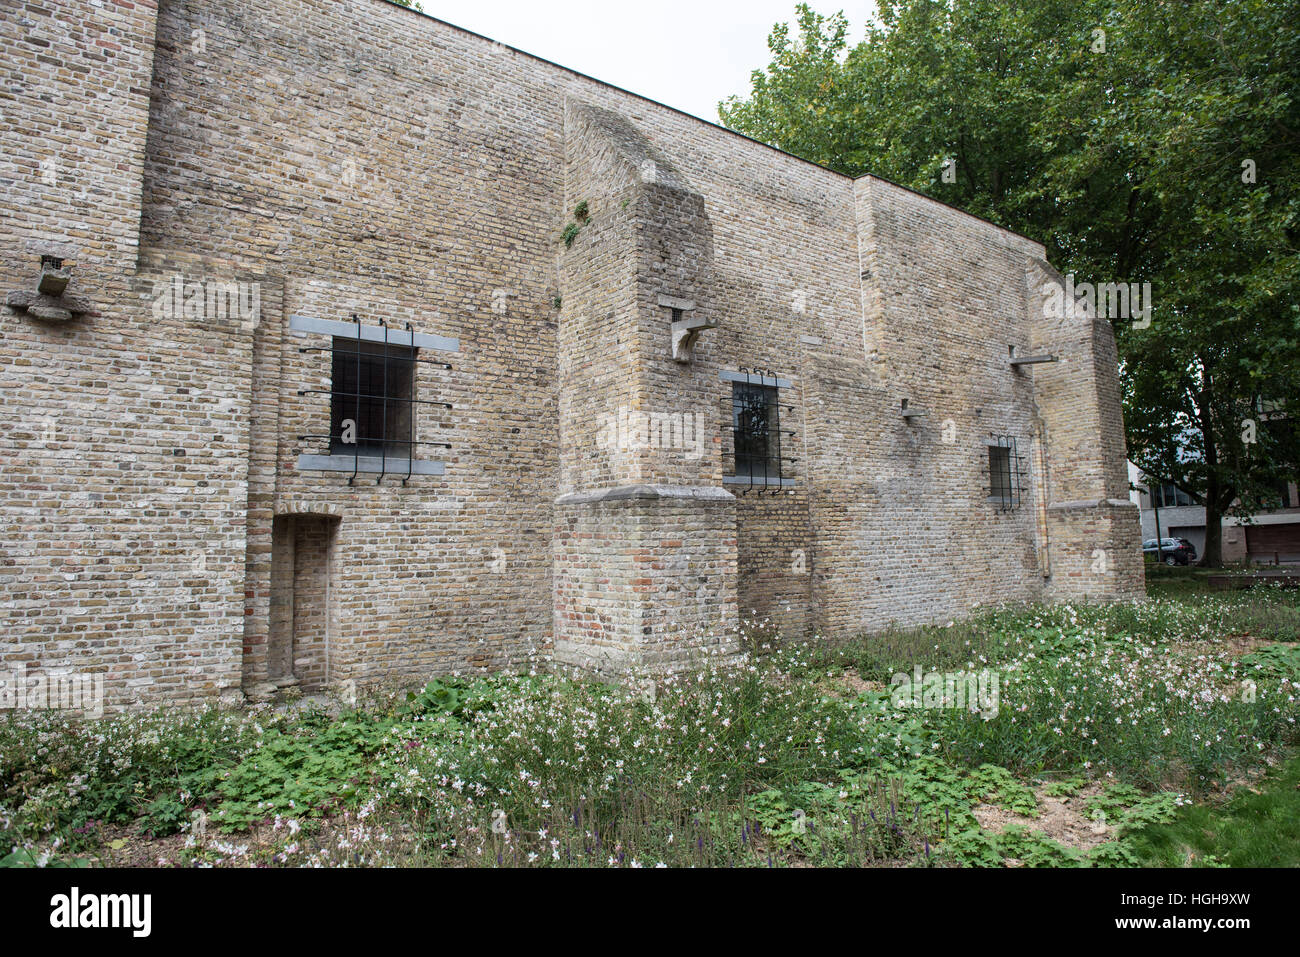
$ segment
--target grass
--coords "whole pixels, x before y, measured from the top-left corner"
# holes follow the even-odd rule
[[[1300,867],[1300,755],[1284,763],[1255,785],[1238,787],[1230,799],[1219,805],[1195,805],[1179,808],[1173,821],[1147,826],[1129,837],[1135,854],[1143,865],[1161,867],[1214,866],[1231,867]]]
[[[1151,852],[1133,835],[1180,822],[1189,805],[1208,806],[1223,783],[1255,773],[1296,741],[1299,595],[1272,587],[1243,592],[1184,595],[1141,603],[998,608],[961,623],[866,636],[838,644],[781,641],[761,628],[748,629],[748,660],[660,680],[652,701],[631,685],[604,684],[545,673],[438,679],[410,695],[383,691],[356,707],[300,712],[159,709],[87,723],[53,712],[0,717],[0,865],[130,861],[193,864],[536,866],[744,866],[896,864],[997,866],[1008,860],[1041,866],[1132,865]],[[1072,794],[1111,823],[1105,840],[1091,847],[1064,846],[1036,826],[1045,794]],[[993,709],[958,706],[949,687],[911,707],[898,678],[914,669],[996,676],[999,697]],[[1295,835],[1260,810],[1258,840],[1294,845]],[[997,808],[1021,822],[996,831],[980,825],[980,809]]]
[[[1266,641],[1300,642],[1300,591],[1289,592],[1274,585],[1262,585],[1250,591],[1226,592],[1210,591],[1206,575],[1194,569],[1148,566],[1148,594],[1156,601],[1099,605],[1005,606],[956,623],[907,629],[892,627],[875,634],[858,636],[848,641],[811,649],[810,662],[817,668],[852,668],[863,680],[888,682],[894,674],[910,672],[918,663],[928,669],[959,668],[974,660],[978,665],[997,664],[1015,655],[1027,628],[1046,629],[1048,633],[1071,627],[1092,628],[1115,634],[1131,634],[1155,642],[1191,642],[1198,637],[1209,639],[1245,633]]]
[[[1149,597],[1168,598],[1180,598],[1205,594],[1210,592],[1209,580],[1210,570],[1192,566],[1164,566],[1149,562],[1145,566],[1146,589]]]

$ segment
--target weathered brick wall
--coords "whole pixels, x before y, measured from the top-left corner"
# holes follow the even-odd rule
[[[256,677],[271,682],[290,682],[293,678],[294,595],[296,563],[295,552],[296,537],[292,516],[284,515],[273,518],[271,578],[264,671]],[[249,664],[249,655],[245,654],[245,665]]]
[[[856,356],[827,357],[813,384],[817,390],[813,460],[835,492],[818,494],[813,516],[818,536],[818,582],[826,581],[821,618],[830,631],[953,618],[984,602],[1037,599],[1042,589],[1034,514],[1040,492],[1027,465],[1036,434],[1033,380],[1009,367],[1010,347],[1024,355],[1029,343],[1023,275],[1025,255],[1042,251],[1034,242],[868,175],[854,183],[863,296],[861,347]],[[1012,436],[1022,457],[1021,506],[1008,512],[990,504],[987,441]],[[925,415],[904,419],[903,401]]]
[[[1130,501],[1115,338],[1109,321],[1091,315],[1086,303],[1068,304],[1056,314],[1041,294],[1050,284],[1063,285],[1064,277],[1039,257],[1027,263],[1026,283],[1030,293],[1030,318],[1034,351],[1055,354],[1059,362],[1035,368],[1034,381],[1045,441],[1047,488],[1046,521],[1052,564],[1048,598],[1141,597],[1145,589],[1139,509]]]
[[[203,698],[237,686],[267,692],[287,596],[324,632],[294,665],[311,685],[518,666],[555,640],[607,670],[680,662],[700,629],[769,616],[788,632],[839,633],[962,613],[978,602],[1041,596],[1060,556],[1069,575],[1096,546],[1127,548],[1125,517],[1077,526],[1048,516],[1054,470],[1099,502],[1112,494],[1120,437],[1112,345],[1100,331],[1058,343],[1080,375],[1064,383],[1008,368],[1007,347],[1032,347],[1029,266],[1042,247],[877,179],[850,180],[674,111],[379,0],[164,0],[159,10],[145,2],[49,7],[38,1],[0,13],[15,123],[5,128],[2,276],[11,289],[35,281],[35,243],[63,242],[77,261],[75,287],[100,313],[54,327],[5,311],[0,365],[11,423],[3,438],[5,659],[108,670],[113,700]],[[416,388],[416,438],[452,446],[419,450],[446,470],[402,480],[299,469],[299,455],[328,452],[315,434],[329,430],[329,337],[291,327],[292,317],[346,321],[356,313],[366,325],[457,338],[458,352],[421,351]],[[731,486],[730,384],[719,373],[762,367],[790,381],[780,394],[790,490],[760,496]],[[182,274],[188,282],[251,282],[261,294],[257,322],[157,314],[155,290]],[[599,430],[621,410],[700,415],[699,450],[602,447]],[[987,506],[984,435],[1015,432],[1044,464],[1027,472],[1024,506],[1005,515]],[[276,540],[294,519],[332,532],[313,544],[310,574],[276,572]],[[672,360],[666,296],[720,323],[702,333],[689,365]],[[648,498],[555,500],[640,483],[659,488]],[[1089,585],[1096,594],[1126,593],[1134,578],[1111,574]],[[570,249],[559,238],[584,199],[590,214]],[[47,414],[58,420],[57,441],[44,441],[30,426]],[[39,160],[58,153],[58,183],[45,185]],[[899,414],[902,398],[930,413],[909,425]]]
[[[818,556],[811,534],[811,518],[807,489],[779,493],[740,493],[736,508],[738,563],[739,612],[743,619],[754,624],[772,628],[780,634],[797,637],[809,634],[814,630],[817,619],[813,582]]]
[[[138,267],[143,173],[157,10],[153,1],[6,4],[0,14],[5,123],[0,131],[0,281],[5,293],[35,290],[41,254],[61,256],[73,264],[68,294],[86,302],[90,311],[63,322],[39,320],[22,310],[0,309],[0,388],[6,397],[0,452],[2,527],[0,538],[0,666],[101,673],[109,708],[146,700],[196,700],[238,689],[243,606],[249,389],[239,383],[250,367],[251,337],[236,326],[217,327],[154,309],[154,287],[165,277]]]
[[[706,644],[724,643],[736,623],[736,522],[734,497],[721,488],[722,464],[715,411],[720,369],[703,343],[688,364],[670,354],[673,303],[692,315],[712,316],[711,280],[713,237],[703,198],[689,187],[671,161],[619,113],[571,101],[566,112],[567,205],[585,203],[591,217],[561,258],[560,376],[563,475],[555,544],[555,659],[604,674],[674,668]]]
[[[558,493],[613,487],[635,472],[639,453],[623,432],[627,416],[621,410],[640,410],[644,401],[637,367],[643,349],[636,304],[636,215],[627,210],[639,195],[639,171],[600,126],[600,115],[579,103],[571,103],[565,114],[564,212],[581,231],[568,249],[557,245],[560,279],[557,291],[561,301],[557,339],[560,474]],[[579,224],[572,214],[584,202],[589,210],[586,220]]]
[[[555,616],[555,660],[611,678],[633,671],[651,673],[680,668],[707,656],[717,660],[731,659],[738,649],[733,629],[737,620],[736,591],[737,558],[734,502],[720,494],[690,497],[643,486],[565,496],[557,504]]]
[[[4,150],[0,162],[0,186],[6,198],[0,209],[5,285],[31,279],[32,256],[49,246],[64,247],[77,261],[78,286],[88,295],[108,281],[118,281],[135,264],[141,208],[141,180],[146,134],[150,123],[149,98],[157,7],[155,0],[107,0],[97,4],[84,0],[34,0],[6,5],[0,15],[0,66],[4,79]]]

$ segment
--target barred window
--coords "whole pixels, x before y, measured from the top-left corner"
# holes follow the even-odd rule
[[[1009,502],[1012,492],[1012,479],[1010,449],[1004,446],[989,446],[988,451],[991,482],[991,497],[998,499],[1003,503]]]
[[[992,437],[986,441],[988,461],[988,502],[1005,512],[1020,508],[1022,496],[1022,464],[1015,437],[1006,435]]]
[[[779,482],[781,475],[779,437],[779,395],[776,387],[741,382],[733,382],[733,427],[736,476],[760,480],[774,479]]]
[[[416,349],[336,336],[333,345],[330,437],[332,454],[381,455],[404,458],[411,454]]]

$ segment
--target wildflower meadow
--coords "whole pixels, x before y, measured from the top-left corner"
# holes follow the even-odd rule
[[[1237,862],[1178,838],[1179,821],[1191,815],[1227,815],[1240,788],[1267,795],[1272,779],[1293,773],[1300,669],[1300,601],[1295,591],[1258,588],[1225,595],[1187,594],[1137,603],[993,608],[968,620],[865,636],[843,643],[783,639],[763,623],[746,623],[744,659],[645,682],[603,683],[559,673],[542,657],[522,674],[439,677],[413,689],[377,689],[354,705],[319,699],[276,708],[139,710],[90,721],[51,711],[0,715],[0,866],[330,866],[581,867],[988,866],[1270,863],[1267,842]],[[1237,830],[1268,827],[1262,814],[1223,825]]]

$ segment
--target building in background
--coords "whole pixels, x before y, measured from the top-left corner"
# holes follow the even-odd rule
[[[1248,518],[1226,517],[1222,519],[1222,557],[1226,563],[1276,564],[1300,564],[1300,492],[1295,481],[1278,485],[1275,508],[1257,512]],[[1206,515],[1204,507],[1195,503],[1187,493],[1172,484],[1153,482],[1136,466],[1129,462],[1130,480],[1142,491],[1131,491],[1131,497],[1140,507],[1142,538],[1146,541],[1157,537],[1157,520],[1160,538],[1182,538],[1191,542],[1199,557],[1203,557],[1206,533]]]

